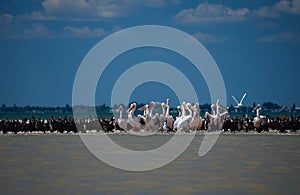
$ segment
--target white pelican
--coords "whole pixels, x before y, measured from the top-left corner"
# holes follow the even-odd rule
[[[179,106],[177,106],[178,114],[179,115],[175,118],[177,119],[181,117],[182,115],[181,111],[181,107]]]
[[[146,120],[149,120],[150,116],[149,118],[149,113],[148,106],[146,103],[145,105],[139,108],[138,110],[143,111],[143,115],[140,115],[140,114],[137,116],[140,122],[144,122],[146,125]]]
[[[236,103],[237,105],[236,104],[235,108],[240,108],[244,105],[242,103],[247,94],[247,92],[245,92],[243,96],[239,102],[238,102],[236,98],[231,94],[231,96]]]
[[[199,116],[199,104],[197,103],[196,102],[194,106],[191,106],[190,104],[190,109],[193,110],[193,116],[190,123],[189,122],[189,127],[193,130],[198,130],[196,129],[200,130],[202,126],[202,121],[203,123],[202,117]]]
[[[165,103],[161,103],[162,113],[163,114],[160,114],[158,118],[159,120],[160,127],[162,127],[164,124],[166,118],[165,115],[166,111],[166,107]]]
[[[186,113],[185,109],[186,103],[184,102],[182,102],[182,105],[177,107],[179,113],[177,114],[179,114],[174,123],[173,126],[174,129],[177,130],[178,123],[185,117]]]
[[[255,117],[253,122],[255,127],[255,128],[259,128],[261,125],[263,121],[261,120],[266,117],[262,115],[260,115],[260,113],[261,107],[259,103],[253,110],[256,110],[256,117]]]
[[[169,113],[170,105],[169,106],[170,102],[170,101],[168,98],[166,101],[166,109],[167,107],[166,111],[165,116],[167,122],[167,126],[171,129],[173,129],[173,123],[174,119],[173,118]]]
[[[207,112],[205,114],[205,118],[211,119],[210,120],[210,121],[208,129],[211,130],[221,130],[223,126],[223,122],[226,117],[227,117],[228,113],[228,108],[226,108],[220,105],[220,103],[219,98],[216,103],[217,104],[212,104],[212,110],[213,114],[211,114]],[[221,112],[222,110],[222,114]]]
[[[188,116],[185,112],[185,115],[181,117],[183,118],[179,119],[177,126],[177,130],[180,131],[187,130],[187,129],[189,126],[189,124],[192,118],[192,112],[190,108],[191,103],[190,105],[190,103],[185,104],[183,101],[183,105],[184,109],[185,109],[189,112]]]
[[[124,118],[123,120],[123,114],[122,116],[123,112],[123,107],[121,104],[120,106],[117,110],[116,112],[121,114],[120,115],[118,119],[117,120],[119,127],[123,130],[127,130],[127,122]]]
[[[128,115],[128,119],[127,121],[130,126],[135,130],[140,130],[141,126],[140,122],[138,120],[134,115],[134,111],[136,110],[136,103],[132,103],[128,110],[127,111]]]
[[[144,116],[140,115],[138,115],[139,120],[141,120],[145,122],[145,126],[146,130],[151,131],[155,129],[156,127],[155,123],[156,123],[158,118],[158,114],[154,114],[156,115],[153,117],[152,116],[152,112],[155,105],[156,104],[152,101],[149,105],[147,104],[140,108],[139,109],[139,110],[143,110],[144,112]]]

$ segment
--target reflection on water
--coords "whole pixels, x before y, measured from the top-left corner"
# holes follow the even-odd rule
[[[138,193],[159,194],[200,194],[251,194],[255,193],[266,194],[300,194],[299,184],[300,178],[300,141],[300,136],[243,135],[221,135],[213,149],[205,157],[198,157],[198,151],[204,135],[197,135],[189,148],[177,159],[168,165],[155,170],[143,172],[132,172],[120,170],[106,165],[92,155],[83,144],[79,136],[58,135],[41,135],[37,136],[0,136],[0,194],[39,193],[57,193],[61,194],[80,193],[109,193],[123,193],[127,194]],[[158,143],[163,143],[169,140],[171,136],[165,135],[152,136],[144,140],[139,137],[124,135],[112,135],[114,140],[133,149],[158,147]]]

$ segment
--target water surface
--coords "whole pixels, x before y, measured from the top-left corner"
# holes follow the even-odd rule
[[[300,180],[300,136],[274,135],[221,135],[213,149],[205,157],[198,157],[198,151],[204,135],[197,135],[188,149],[176,160],[164,167],[150,171],[142,172],[132,172],[120,170],[109,166],[99,160],[90,153],[84,145],[78,135],[39,135],[9,136],[1,135],[0,140],[0,194],[24,194],[49,193],[68,194],[72,193],[79,194],[98,194],[102,193],[109,194],[130,194],[134,193],[153,194],[251,194],[300,194],[299,184]],[[159,135],[143,138],[124,135],[112,135],[113,140],[129,148],[135,149],[139,148],[148,149],[156,147],[170,139],[171,135]]]

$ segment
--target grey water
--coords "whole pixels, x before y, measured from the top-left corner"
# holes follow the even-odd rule
[[[97,159],[85,146],[79,135],[0,135],[0,194],[7,194],[102,194],[300,194],[300,135],[228,135],[222,134],[213,148],[203,157],[198,156],[199,147],[204,135],[197,135],[187,150],[175,160],[166,166],[151,171],[139,172],[124,171],[110,166]],[[140,138],[136,136],[122,135],[110,135],[113,140],[129,148],[137,148],[148,149],[156,147],[170,139],[171,135],[159,135]]]

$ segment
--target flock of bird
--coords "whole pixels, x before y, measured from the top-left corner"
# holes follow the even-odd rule
[[[198,103],[193,104],[184,102],[179,106],[177,106],[178,112],[178,116],[174,119],[170,114],[170,101],[168,98],[165,103],[161,103],[162,112],[161,114],[155,113],[154,115],[153,111],[155,104],[153,101],[137,109],[144,112],[142,115],[140,114],[136,116],[134,114],[137,108],[136,103],[132,103],[127,110],[127,119],[123,118],[123,113],[124,107],[120,106],[117,110],[120,116],[116,119],[119,126],[122,130],[128,130],[137,131],[141,130],[148,131],[154,131],[162,128],[165,131],[179,131],[196,130],[200,130],[203,124],[204,120],[200,115],[200,108]],[[216,103],[211,105],[211,112],[213,113],[206,112],[204,118],[209,120],[208,130],[221,130],[223,126],[224,121],[229,114],[228,112],[228,108],[221,105],[218,99]],[[260,125],[264,116],[260,115],[261,106],[257,105],[254,109],[256,112],[256,116],[254,119],[254,125],[257,129]],[[243,105],[243,101],[248,93],[246,92],[239,101],[232,95],[233,100],[237,103],[236,108],[241,108]]]
[[[106,132],[117,132],[122,130],[143,135],[143,133],[152,134],[158,131],[163,131],[167,132],[172,131],[182,131],[186,132],[190,131],[203,130],[213,131],[225,129],[223,131],[239,129],[235,127],[235,123],[229,116],[228,108],[221,105],[219,99],[215,103],[211,105],[211,113],[207,112],[204,114],[203,119],[200,115],[200,107],[198,103],[193,104],[184,102],[181,105],[177,106],[178,114],[176,117],[170,114],[170,101],[168,98],[166,102],[160,103],[151,102],[139,108],[138,109],[136,103],[132,103],[126,111],[123,118],[124,107],[120,106],[116,111],[120,114],[117,118],[112,117],[109,119],[101,118],[72,118],[56,119],[52,117],[48,119],[40,119],[36,120],[34,117],[30,119],[27,118],[19,120],[0,120],[0,134],[10,132],[18,133],[35,132],[39,133],[42,132],[49,132],[53,133],[58,132],[62,133],[75,132],[82,132],[93,133],[98,131],[96,130],[103,130]],[[263,128],[268,128],[265,123],[270,123],[269,118],[260,114],[261,108],[259,104],[252,110],[256,112],[256,117],[252,117],[250,124],[247,123],[250,121],[240,121],[244,125],[246,132],[248,126],[259,131]],[[284,129],[299,129],[299,124],[289,123],[286,120],[282,122],[276,120],[275,124],[271,124],[270,128],[283,130]],[[233,99],[237,103],[236,108],[241,108],[244,99],[247,94],[246,92],[238,102],[232,94]],[[135,110],[139,110],[141,114],[135,115]]]

